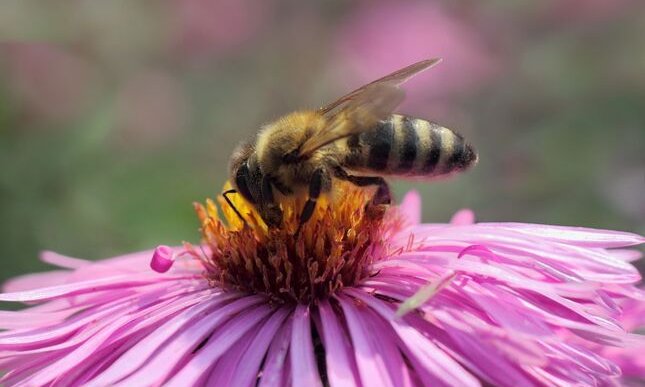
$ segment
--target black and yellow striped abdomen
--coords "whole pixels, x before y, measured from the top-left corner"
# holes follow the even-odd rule
[[[347,138],[345,143],[341,145],[347,156],[344,160],[344,166],[348,169],[365,172],[373,172],[379,175],[390,175],[414,177],[431,177],[448,174],[466,169],[476,162],[477,156],[474,150],[460,135],[449,129],[425,120],[401,115],[395,114],[388,119],[379,122],[375,128]]]

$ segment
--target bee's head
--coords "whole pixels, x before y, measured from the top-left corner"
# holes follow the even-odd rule
[[[278,204],[274,202],[271,193],[271,198],[267,197],[266,191],[263,196],[263,184],[266,184],[265,177],[259,165],[255,148],[252,142],[247,142],[241,144],[234,152],[231,158],[229,169],[229,174],[231,182],[238,192],[250,203],[255,207],[266,224],[270,227],[277,227],[281,225],[283,215],[282,210]]]
[[[254,145],[252,141],[248,141],[241,144],[236,148],[231,157],[229,167],[229,177],[232,184],[237,190],[246,200],[255,205],[260,201],[262,173],[257,162],[257,158]]]

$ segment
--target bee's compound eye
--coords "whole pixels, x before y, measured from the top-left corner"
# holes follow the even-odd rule
[[[246,161],[238,169],[235,178],[235,184],[240,194],[247,200],[252,203],[256,203],[251,193],[247,182],[247,178],[249,175],[249,171]]]

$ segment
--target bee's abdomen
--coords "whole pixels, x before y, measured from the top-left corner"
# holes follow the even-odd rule
[[[392,115],[388,120],[380,121],[375,128],[350,137],[347,139],[348,156],[346,160],[346,166],[351,169],[374,172],[381,175],[416,176],[425,176],[429,177],[447,174],[466,169],[476,162],[477,156],[473,149],[460,135],[449,129],[425,120],[399,115]]]

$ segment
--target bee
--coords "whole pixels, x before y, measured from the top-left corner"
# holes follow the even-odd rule
[[[405,97],[400,85],[414,76],[440,62],[439,58],[420,61],[363,86],[316,110],[296,111],[264,126],[255,138],[238,146],[231,158],[229,171],[233,189],[223,192],[224,198],[240,218],[245,221],[228,197],[229,193],[239,193],[254,206],[269,228],[281,227],[283,216],[279,195],[307,197],[300,214],[297,235],[304,224],[311,218],[320,195],[330,192],[334,179],[344,180],[360,187],[376,186],[376,190],[371,202],[376,205],[390,205],[392,195],[384,177],[434,178],[465,170],[475,164],[478,157],[472,146],[460,135],[452,130],[426,120],[392,113]]]

